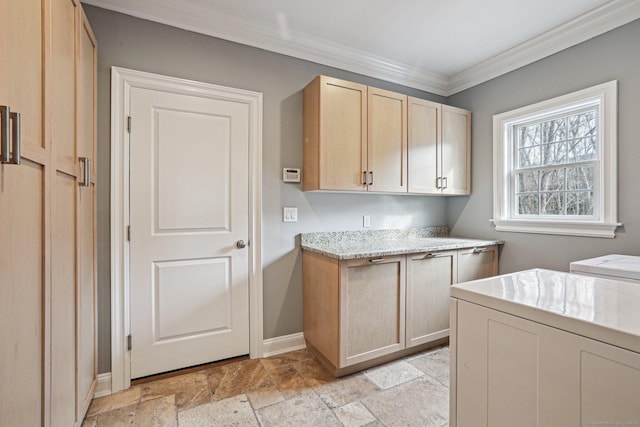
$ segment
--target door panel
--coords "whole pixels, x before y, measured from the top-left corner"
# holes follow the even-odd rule
[[[368,188],[369,191],[407,192],[407,186],[407,96],[396,93],[370,87],[368,87],[368,171],[373,173],[369,180],[373,182]]]
[[[366,104],[367,100],[367,86],[324,77],[321,80],[321,85],[320,145],[320,189],[362,191],[367,190],[363,183],[362,174],[367,168],[366,160],[367,152],[366,126],[367,118]]]
[[[157,233],[194,230],[206,231],[230,231],[231,168],[228,162],[231,152],[231,118],[187,111],[176,111],[156,108],[154,121],[158,126],[156,139],[157,165],[155,176],[157,197],[156,195]],[[181,144],[175,144],[179,140],[189,141],[188,148]],[[211,134],[219,137],[212,143]],[[197,207],[197,209],[184,209],[185,206]],[[182,164],[189,167],[175,167]]]
[[[97,377],[96,336],[96,233],[95,186],[80,186],[78,190],[78,296],[78,419],[83,418],[91,400]],[[91,182],[95,182],[95,167],[97,163],[95,153],[96,114],[95,109],[95,83],[97,64],[95,39],[84,14],[80,11],[82,24],[79,32],[78,51],[78,99],[77,122],[78,156],[91,158]]]
[[[488,247],[458,250],[458,277],[457,282],[460,283],[494,276],[498,274],[498,246],[488,246]]]
[[[442,172],[438,175],[446,178],[446,188],[443,190],[443,194],[470,194],[470,184],[470,133],[471,119],[469,111],[449,106],[442,105],[442,147],[441,162]]]
[[[42,103],[43,99],[43,4],[43,0],[22,0],[18,1],[0,1],[0,51],[2,55],[0,66],[0,105],[9,105],[12,111],[21,113],[21,117],[23,153],[27,153],[30,148],[43,147],[42,129],[43,117]]]
[[[197,260],[158,262],[154,263],[154,292],[156,296],[154,302],[156,341],[162,341],[190,336],[194,337],[231,329],[230,270],[230,261],[229,257]],[[184,292],[184,283],[189,284],[189,292]],[[186,314],[181,308],[190,308]],[[210,306],[215,306],[217,310],[212,310]]]
[[[75,407],[76,369],[76,265],[76,182],[75,177],[58,172],[53,179],[54,190],[52,208],[52,284],[51,319],[51,367],[51,417],[53,425],[70,426],[74,424],[76,414]]]
[[[432,254],[408,255],[407,260],[407,295],[406,299],[407,313],[406,317],[407,339],[407,347],[413,346],[449,336],[449,313],[450,287],[456,280],[457,256],[455,251],[446,251]]]
[[[405,294],[405,256],[394,256],[386,258],[367,260],[350,260],[341,265],[340,290],[340,367],[348,366],[403,349],[405,344],[405,299],[400,297]]]
[[[133,88],[131,92],[132,127],[130,140],[131,152],[130,204],[131,214],[131,329],[133,346],[131,354],[131,374],[133,378],[249,353],[248,283],[248,250],[235,247],[237,240],[248,240],[248,180],[249,110],[246,104],[222,98],[218,99]]]
[[[74,173],[73,166],[77,163],[76,153],[75,122],[75,99],[76,89],[75,85],[76,75],[75,71],[76,45],[76,21],[78,14],[76,9],[77,5],[74,0],[53,0],[51,10],[51,39],[52,49],[56,54],[50,56],[50,78],[55,84],[50,85],[51,95],[50,123],[52,139],[54,146],[59,169],[63,169],[68,173]]]
[[[440,138],[440,124],[441,104],[415,98],[408,97],[408,106],[408,191],[412,193],[439,193],[436,180],[438,171],[437,160],[439,155],[438,142]]]
[[[0,362],[0,397],[0,426],[37,426],[42,424],[43,410],[42,392],[43,382],[43,316],[45,277],[43,260],[45,256],[44,209],[44,167],[23,159],[22,165],[0,165],[0,224],[9,225],[0,227],[0,277],[2,285],[2,297],[0,301]]]

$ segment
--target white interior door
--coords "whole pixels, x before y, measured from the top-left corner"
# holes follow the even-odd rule
[[[220,97],[179,94],[132,87],[130,94],[130,112],[132,119],[130,135],[130,285],[132,350],[131,355],[131,377],[135,378],[249,353],[248,248],[238,248],[237,242],[248,240],[249,202],[248,174],[249,154],[249,108],[247,104]]]

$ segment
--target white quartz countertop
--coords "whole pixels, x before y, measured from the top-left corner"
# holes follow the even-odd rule
[[[365,258],[458,249],[481,247],[504,243],[502,241],[492,240],[484,240],[449,237],[426,237],[430,234],[438,234],[437,232],[427,229],[414,229],[406,232],[398,230],[374,230],[367,232],[308,233],[302,235],[301,242],[302,249],[340,260]]]
[[[450,288],[452,298],[463,300],[550,326],[609,344],[640,353],[640,285],[635,283],[540,269],[535,269],[454,285]]]

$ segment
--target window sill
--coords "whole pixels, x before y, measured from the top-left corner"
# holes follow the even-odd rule
[[[584,222],[575,221],[573,222],[565,221],[560,222],[537,220],[491,219],[495,226],[496,231],[542,234],[575,236],[605,238],[614,238],[616,229],[623,225],[620,223]]]

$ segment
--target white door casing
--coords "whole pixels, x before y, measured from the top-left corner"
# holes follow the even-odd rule
[[[168,351],[159,359],[184,358],[183,364],[205,363],[210,356],[200,354],[203,345],[211,347],[212,340],[229,335],[247,321],[247,290],[249,302],[250,338],[235,338],[238,344],[212,345],[223,351],[216,356],[222,358],[249,352],[252,358],[262,356],[262,276],[260,235],[262,94],[112,67],[112,211],[111,219],[112,261],[112,392],[128,388],[131,378],[176,367],[151,366],[143,352],[138,356],[136,349],[147,346],[154,352]],[[226,168],[224,160],[243,156],[228,137],[244,139],[245,165]],[[152,135],[146,148],[129,144],[137,131],[147,128]],[[205,130],[204,134],[227,138],[228,144],[209,144],[212,138],[194,139],[196,129]],[[151,318],[148,337],[138,329],[136,316]],[[222,199],[249,213],[246,220],[221,203]],[[223,303],[216,309],[197,307],[198,302],[217,299]],[[133,353],[127,352],[126,337],[133,331]],[[127,116],[135,117],[131,137],[127,130]],[[192,199],[198,199],[198,209],[183,209]],[[196,141],[189,150],[173,141]],[[189,316],[184,317],[172,307],[188,307]],[[138,182],[149,191],[149,198],[138,193]],[[155,285],[144,290],[136,285],[147,280]],[[245,249],[236,248],[236,240],[250,241]],[[133,237],[130,247],[125,235],[130,224]],[[145,308],[132,307],[131,302],[144,301]],[[147,110],[142,120],[137,117],[136,109]],[[245,125],[237,126],[238,118],[244,115]],[[185,279],[205,276],[209,279],[190,281]],[[137,269],[138,257],[146,267]],[[220,107],[233,111],[221,114]],[[241,287],[242,282],[248,283],[248,289]],[[189,282],[191,289],[183,292]],[[146,360],[138,366],[137,359]]]

